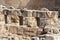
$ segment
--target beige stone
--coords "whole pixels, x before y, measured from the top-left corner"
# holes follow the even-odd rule
[[[37,27],[37,20],[33,17],[28,17],[27,20],[27,24],[32,27]]]
[[[46,15],[46,17],[47,21],[46,19],[47,24],[53,25],[58,21],[57,17],[58,19],[58,12],[48,12]]]
[[[47,25],[46,27],[45,25],[44,31],[50,34],[58,34],[59,32],[59,28],[51,25]]]

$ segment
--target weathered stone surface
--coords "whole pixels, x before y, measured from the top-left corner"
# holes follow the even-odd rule
[[[47,20],[46,21],[48,25],[54,25],[58,20],[58,15],[57,17],[58,13],[59,12],[49,12],[46,14],[46,18]]]
[[[27,17],[27,25],[33,27],[37,27],[37,20],[33,17]]]
[[[60,34],[44,34],[46,35],[42,35],[38,36],[40,40],[60,40]]]
[[[44,31],[50,34],[55,34],[59,33],[59,28],[52,25],[47,25],[46,27],[45,25]]]
[[[42,28],[37,28],[25,27],[13,26],[8,26],[10,27],[6,26],[8,27],[8,32],[13,34],[22,35],[33,36],[42,34]]]
[[[56,38],[58,37],[58,40],[59,40],[59,38],[58,35],[52,35],[52,34],[59,34],[60,33],[60,22],[58,21],[58,12],[57,11],[49,11],[48,9],[44,8],[42,10],[27,10],[28,9],[24,10],[23,8],[22,10],[24,10],[23,12],[20,9],[14,9],[13,7],[12,9],[6,9],[7,12],[4,12],[5,9],[3,9],[0,15],[1,17],[0,17],[0,20],[2,23],[0,23],[0,35],[7,35],[7,36],[12,36],[13,38],[12,40],[39,40],[39,37],[35,37],[39,35],[45,34],[44,32],[46,32],[46,35],[43,35],[42,39],[41,40],[45,39],[44,40],[57,40]],[[31,13],[36,12],[35,16],[32,16],[32,14]],[[16,10],[20,11],[22,13],[16,12]],[[25,12],[24,11],[27,11],[27,13],[25,14]],[[38,14],[39,11],[39,15],[38,16],[36,14]],[[22,36],[21,39],[20,39],[20,36]],[[43,27],[40,27],[42,25]],[[48,35],[48,34],[51,34],[51,35]],[[28,11],[30,11],[29,13]],[[17,15],[18,13],[19,15]],[[40,25],[38,26],[38,24]],[[25,15],[28,14],[28,15]],[[20,15],[20,14],[22,14]],[[38,17],[38,16],[40,16]],[[41,16],[43,16],[41,17]],[[27,18],[25,19],[25,18]],[[41,19],[42,18],[42,20]],[[30,38],[30,37],[32,37]],[[50,38],[48,39],[48,38]],[[42,11],[43,10],[43,11]],[[2,12],[3,12],[3,13]],[[24,12],[24,13],[23,12]],[[41,13],[41,14],[40,14]],[[43,14],[42,13],[43,13]],[[42,22],[42,23],[41,22]],[[41,23],[41,24],[40,23]],[[60,35],[59,35],[60,36]],[[41,36],[40,36],[41,37]],[[57,36],[57,37],[56,36]],[[32,38],[32,39],[31,39]]]
[[[4,17],[3,12],[0,12],[0,24],[2,25],[3,24],[4,26],[5,22],[5,15]]]

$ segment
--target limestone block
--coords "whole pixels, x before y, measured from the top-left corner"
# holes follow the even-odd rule
[[[47,25],[46,27],[45,25],[44,31],[50,34],[52,33],[56,34],[59,33],[59,28],[52,25]]]
[[[7,20],[8,23],[15,23],[19,25],[19,20],[18,16],[14,15],[8,15]]]
[[[9,14],[7,17],[7,22],[10,23],[11,23],[11,19]]]
[[[4,15],[2,14],[0,14],[0,21],[4,21],[5,19],[4,20]]]
[[[17,34],[19,35],[23,35],[24,33],[23,32],[23,28],[18,28],[17,31],[18,29]]]
[[[8,35],[8,29],[7,31],[4,25],[0,25],[0,35],[3,34]]]
[[[15,34],[17,33],[18,28],[13,26],[10,26],[9,28],[9,32]]]
[[[0,14],[0,24],[3,25],[5,24],[5,18],[3,14]]]
[[[50,11],[52,12],[47,12],[45,18],[47,19],[46,22],[48,24],[54,25],[58,20],[58,12],[56,11]]]
[[[24,32],[25,35],[31,36],[35,36],[37,34],[30,32]]]
[[[37,27],[37,22],[35,18],[33,17],[28,17],[27,20],[28,25],[30,25],[32,27]]]
[[[32,36],[36,35],[36,33],[33,28],[24,28],[23,30],[25,31],[23,32],[25,35]]]
[[[22,32],[26,35],[31,36],[40,35],[42,33],[42,29],[40,28],[24,28],[24,32]]]
[[[18,17],[13,15],[11,17],[11,22],[17,23],[18,21]]]

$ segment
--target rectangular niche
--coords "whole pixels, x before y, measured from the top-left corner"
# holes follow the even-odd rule
[[[23,16],[19,16],[19,24],[22,25],[23,25]]]
[[[37,26],[40,26],[40,18],[39,17],[35,17],[37,22]]]

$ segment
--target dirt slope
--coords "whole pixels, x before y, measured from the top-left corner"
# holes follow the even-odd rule
[[[16,8],[25,8],[23,7],[30,9],[40,9],[41,7],[45,7],[51,9],[54,7],[54,0],[0,0],[0,4],[2,4],[8,7],[10,6],[14,6]]]

